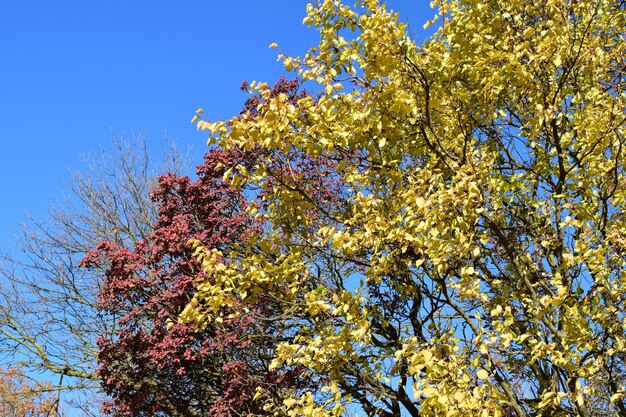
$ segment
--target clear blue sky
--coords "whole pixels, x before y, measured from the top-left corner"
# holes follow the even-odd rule
[[[209,118],[228,117],[238,110],[246,96],[237,89],[243,80],[275,81],[284,71],[276,61],[276,50],[267,49],[271,42],[279,43],[283,51],[291,55],[300,55],[317,40],[316,32],[301,25],[306,3],[300,0],[230,1],[90,1],[0,1],[0,183],[2,190],[0,209],[0,246],[7,245],[25,210],[38,217],[44,215],[52,199],[61,195],[69,169],[80,169],[80,153],[94,152],[109,141],[112,131],[146,133],[149,142],[159,146],[166,132],[184,146],[193,144],[198,163],[205,146],[205,134],[197,133],[189,121],[198,107],[203,107]],[[401,12],[419,35],[422,24],[433,13],[424,0],[396,0],[389,2],[390,7]]]

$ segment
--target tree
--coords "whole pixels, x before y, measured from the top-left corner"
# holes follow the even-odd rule
[[[626,221],[624,211],[626,188],[624,148],[626,141],[626,6],[618,0],[575,1],[555,0],[497,2],[493,0],[435,0],[440,24],[436,34],[422,45],[415,45],[396,15],[374,0],[359,1],[353,9],[339,1],[325,0],[309,6],[305,23],[320,30],[320,42],[303,57],[281,57],[285,67],[321,90],[318,98],[303,97],[293,104],[284,93],[271,97],[265,84],[251,84],[251,91],[264,97],[269,104],[225,121],[198,120],[198,128],[211,132],[209,141],[224,151],[262,151],[253,171],[240,164],[223,175],[232,187],[252,190],[249,211],[268,225],[253,235],[254,246],[224,249],[195,243],[205,278],[180,318],[203,329],[216,323],[224,305],[253,304],[269,291],[283,309],[266,320],[289,320],[291,336],[276,348],[272,365],[276,369],[304,368],[311,379],[322,375],[323,390],[303,393],[267,407],[282,415],[342,415],[359,409],[372,416],[626,416],[626,333]],[[277,181],[274,167],[281,155],[296,155],[282,162],[283,173],[306,157],[333,160],[324,174],[338,186],[330,205],[319,204],[312,181],[300,172]]]
[[[178,323],[178,316],[194,295],[197,281],[203,278],[201,264],[195,260],[189,239],[198,240],[205,246],[231,253],[241,246],[253,247],[250,237],[263,227],[250,212],[244,190],[232,188],[223,181],[225,173],[237,167],[252,172],[262,154],[255,150],[248,151],[211,149],[206,153],[204,163],[197,168],[197,180],[171,174],[161,174],[151,196],[158,210],[158,217],[150,233],[131,247],[104,241],[81,262],[87,268],[99,268],[107,271],[99,297],[100,307],[104,314],[118,321],[116,333],[102,335],[98,341],[98,375],[111,399],[105,411],[112,416],[214,416],[271,415],[260,402],[251,401],[257,394],[272,402],[282,403],[283,398],[313,384],[301,376],[298,368],[282,371],[268,369],[275,346],[289,337],[285,322],[258,320],[264,316],[273,316],[277,306],[269,294],[245,306],[237,303],[221,306],[218,321],[197,331],[190,323]],[[266,92],[271,95],[286,94],[293,103],[307,93],[298,90],[299,82],[282,79]],[[246,101],[244,112],[255,112],[265,104],[264,98],[254,95]],[[229,261],[238,262],[234,255]]]
[[[49,393],[49,385],[36,382],[30,382],[24,374],[17,369],[0,369],[0,417],[60,417],[57,398]]]
[[[101,314],[97,301],[98,291],[102,286],[103,272],[97,269],[87,270],[78,266],[79,261],[103,239],[112,239],[122,246],[146,236],[156,218],[156,210],[148,195],[156,181],[156,174],[164,169],[175,173],[184,168],[185,163],[174,147],[165,151],[161,167],[151,159],[144,137],[137,137],[132,139],[114,138],[110,153],[85,157],[86,170],[75,173],[69,182],[66,199],[57,202],[49,212],[49,218],[43,221],[32,218],[19,229],[15,250],[4,253],[0,267],[0,357],[4,363],[33,372],[45,372],[46,378],[56,380],[52,388],[77,394],[78,405],[98,411],[100,384],[97,374],[97,337],[116,331],[116,321]]]

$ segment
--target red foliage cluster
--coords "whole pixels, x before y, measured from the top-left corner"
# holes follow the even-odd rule
[[[194,293],[195,281],[203,275],[187,242],[192,238],[200,240],[205,246],[226,251],[236,243],[244,243],[258,226],[244,211],[245,200],[242,194],[221,181],[224,171],[237,164],[249,165],[255,156],[233,150],[227,151],[213,149],[206,154],[205,163],[198,168],[198,180],[168,175],[161,176],[152,196],[159,207],[158,220],[148,240],[137,242],[132,251],[105,241],[82,262],[87,266],[106,265],[106,279],[100,295],[100,305],[103,311],[118,318],[120,329],[116,334],[99,338],[99,374],[106,392],[113,398],[104,412],[117,416],[193,416],[197,415],[228,416],[253,413],[264,414],[251,400],[258,385],[270,390],[297,385],[293,379],[298,376],[268,372],[265,351],[275,345],[271,323],[259,322],[250,314],[227,320],[221,325],[197,331],[187,324],[177,323],[177,317]],[[271,308],[264,300],[259,300],[258,310]]]
[[[300,89],[300,82],[298,79],[288,80],[284,77],[280,77],[276,84],[269,90],[269,99],[276,97],[280,94],[285,94],[290,102],[295,105],[297,105],[297,101],[301,98],[307,97],[310,94],[304,89]],[[263,98],[257,95],[253,95],[247,99],[239,115],[249,114],[252,117],[256,116],[259,112],[259,105],[262,105],[264,102]],[[243,91],[249,91],[249,85],[247,81],[244,81],[239,88]]]
[[[221,180],[226,170],[243,164],[251,173],[263,151],[245,152],[232,150],[210,149],[197,172],[198,180],[166,174],[160,177],[151,196],[159,208],[157,221],[149,238],[135,243],[132,249],[122,247],[112,242],[103,242],[82,261],[86,267],[105,266],[105,282],[100,294],[100,306],[103,312],[115,317],[120,329],[99,339],[99,372],[105,391],[111,398],[104,411],[109,415],[123,417],[158,416],[209,416],[264,415],[264,411],[252,399],[258,386],[270,396],[280,399],[280,393],[309,384],[297,370],[268,371],[268,364],[279,338],[287,336],[279,321],[261,320],[257,317],[272,317],[273,304],[269,297],[258,296],[252,306],[248,305],[229,318],[230,311],[224,311],[224,321],[199,331],[176,320],[190,300],[203,273],[192,254],[188,241],[196,238],[206,247],[228,252],[236,244],[244,246],[260,227],[245,211],[246,203],[244,191],[231,188]],[[337,196],[338,188],[328,176],[335,162],[302,155],[275,155],[275,176],[268,181],[295,181],[307,189],[314,206],[326,206]],[[282,78],[271,90],[272,96],[284,92],[294,104],[307,93],[298,90],[299,83]],[[264,101],[254,95],[246,102],[243,112],[254,118]]]

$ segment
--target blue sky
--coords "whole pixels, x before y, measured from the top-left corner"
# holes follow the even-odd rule
[[[228,117],[238,110],[246,97],[238,88],[243,80],[275,81],[284,71],[276,60],[277,51],[267,48],[271,42],[277,42],[288,55],[300,55],[317,40],[316,32],[301,25],[307,1],[291,0],[239,1],[112,1],[104,2],[81,1],[35,2],[5,1],[0,3],[0,178],[3,194],[0,206],[0,247],[11,243],[12,231],[27,211],[37,217],[44,216],[52,200],[61,195],[70,170],[81,169],[79,153],[95,152],[110,140],[111,132],[144,133],[155,147],[159,147],[165,135],[175,137],[181,146],[193,145],[195,158],[199,162],[207,139],[189,123],[197,108],[203,107],[208,118]],[[388,3],[420,32],[422,24],[432,13],[424,0],[395,0]]]

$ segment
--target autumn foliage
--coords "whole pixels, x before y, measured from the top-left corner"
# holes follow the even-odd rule
[[[264,404],[278,415],[309,416],[351,415],[354,411],[383,416],[626,416],[626,290],[625,146],[626,142],[626,7],[617,0],[579,1],[551,0],[502,2],[487,0],[435,1],[437,33],[418,46],[396,14],[375,0],[357,1],[355,6],[328,0],[309,4],[304,22],[320,32],[320,42],[301,57],[280,56],[286,70],[294,72],[318,95],[292,100],[285,94],[272,95],[264,82],[249,85],[252,93],[265,98],[267,104],[225,120],[204,120],[199,112],[197,127],[209,133],[209,143],[223,150],[257,151],[268,157],[259,158],[253,171],[236,166],[223,177],[235,189],[255,189],[249,209],[266,227],[253,233],[252,239],[261,250],[222,250],[196,242],[196,257],[206,275],[180,318],[202,330],[218,320],[222,306],[251,303],[268,291],[276,296],[280,314],[265,318],[270,321],[291,320],[290,336],[276,346],[270,369],[301,367],[309,377],[321,376],[322,389],[291,396],[279,404]],[[325,166],[323,177],[337,186],[327,204],[321,204],[313,178],[294,167],[309,158],[334,162]],[[237,263],[223,262],[236,254]]]
[[[626,200],[626,65],[626,8],[619,0],[577,1],[551,0],[498,2],[489,0],[435,1],[437,32],[418,46],[396,14],[375,0],[358,1],[354,7],[332,0],[309,4],[304,22],[319,31],[321,40],[302,57],[279,56],[285,67],[303,81],[244,84],[251,96],[240,113],[227,120],[207,120],[201,108],[192,121],[209,134],[210,147],[196,181],[164,175],[153,195],[161,209],[153,233],[130,252],[105,241],[86,261],[87,266],[104,262],[108,269],[101,307],[118,318],[123,331],[100,340],[100,374],[113,401],[108,413],[120,415],[243,415],[336,416],[345,415],[437,417],[626,416],[626,218],[623,211]]]
[[[261,154],[257,151],[248,151],[211,149],[205,156],[205,162],[197,168],[197,180],[170,174],[162,175],[151,195],[158,208],[158,219],[149,237],[136,243],[132,251],[109,241],[103,242],[83,260],[84,267],[106,267],[106,278],[100,294],[100,307],[104,313],[118,318],[120,329],[116,334],[98,339],[98,374],[108,395],[112,398],[104,409],[107,414],[118,416],[205,416],[265,415],[262,404],[251,400],[259,392],[263,398],[278,399],[306,384],[297,369],[270,371],[269,365],[275,345],[287,336],[283,324],[257,318],[272,316],[274,307],[271,295],[259,296],[253,305],[243,306],[237,302],[220,307],[220,319],[199,331],[191,324],[179,322],[178,317],[195,292],[197,283],[207,279],[194,256],[189,240],[197,240],[205,246],[226,252],[248,245],[254,247],[251,237],[260,232],[262,225],[246,211],[248,204],[242,190],[233,188],[223,180],[224,174],[235,167],[252,171]],[[290,93],[294,98],[303,96],[298,90],[299,82],[281,79],[272,90],[273,94]],[[256,108],[261,102],[256,96],[246,102],[245,112]],[[237,262],[235,255],[226,262]]]
[[[111,338],[103,337],[99,340],[99,374],[106,390],[113,398],[107,412],[114,415],[233,415],[232,410],[260,413],[250,402],[256,387],[280,383],[280,377],[268,371],[262,354],[272,337],[272,327],[263,328],[253,317],[253,312],[232,318],[197,333],[191,325],[178,322],[177,316],[190,300],[202,271],[192,257],[188,239],[197,239],[212,247],[231,250],[233,245],[245,242],[257,227],[253,219],[244,212],[245,202],[240,192],[231,189],[219,180],[231,164],[244,163],[249,156],[236,151],[215,151],[207,153],[204,164],[198,167],[198,180],[170,175],[161,176],[152,197],[159,207],[158,221],[148,240],[137,242],[133,251],[118,247],[114,243],[104,242],[86,260],[87,264],[106,262],[108,267],[105,285],[100,298],[101,307],[106,313],[119,317],[120,332]],[[226,316],[240,307],[234,305],[222,313]]]
[[[49,385],[39,382],[34,382],[25,375],[20,369],[14,368],[8,369],[0,369],[0,417],[59,417],[57,397],[52,393]]]

